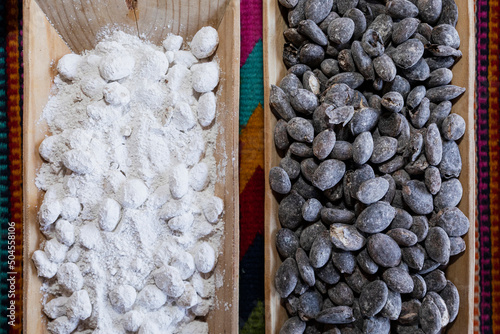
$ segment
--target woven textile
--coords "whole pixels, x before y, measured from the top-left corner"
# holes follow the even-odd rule
[[[240,222],[241,226],[240,291],[240,333],[264,333],[264,165],[263,144],[264,134],[262,52],[262,0],[241,0],[241,84],[240,123]],[[476,0],[477,36],[477,176],[478,186],[476,231],[477,239],[476,245],[477,253],[475,297],[475,333],[500,333],[500,283],[499,232],[500,218],[499,161],[500,157],[499,100],[500,73],[499,62],[499,0]],[[21,127],[22,107],[21,0],[0,0],[0,333],[21,333],[22,301],[21,280],[22,266],[22,194]],[[16,327],[7,326],[8,287],[7,272],[17,272],[16,309]],[[7,225],[11,221],[16,223],[16,266],[10,270],[7,266]]]

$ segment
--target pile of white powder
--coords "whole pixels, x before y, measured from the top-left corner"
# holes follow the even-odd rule
[[[208,333],[208,325],[201,320],[213,306],[216,282],[214,270],[221,248],[223,200],[213,194],[218,171],[225,167],[216,165],[214,150],[224,151],[216,141],[219,130],[216,121],[216,97],[213,92],[219,82],[219,66],[210,58],[219,44],[216,29],[205,27],[200,30],[189,44],[191,51],[181,50],[183,37],[168,35],[161,48],[119,31],[111,34],[84,55],[69,54],[59,60],[53,93],[42,114],[52,134],[41,143],[39,151],[44,161],[36,180],[37,186],[46,192],[39,213],[40,228],[47,239],[32,256],[40,276],[45,278],[43,289],[46,293],[43,309],[49,319],[48,328],[53,333],[96,333],[108,334],[131,333]]]

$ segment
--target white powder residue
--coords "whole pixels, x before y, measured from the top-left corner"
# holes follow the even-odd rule
[[[94,49],[81,55],[70,54],[59,59],[53,93],[43,112],[43,120],[47,122],[51,133],[40,145],[39,152],[44,161],[36,180],[37,187],[46,191],[39,213],[40,229],[47,239],[32,256],[40,277],[45,278],[43,289],[48,295],[43,301],[45,313],[50,320],[48,327],[52,333],[208,333],[208,325],[201,320],[214,305],[216,286],[222,286],[221,275],[216,268],[218,255],[221,251],[223,201],[214,195],[215,183],[224,164],[216,164],[215,151],[225,154],[216,139],[220,131],[216,118],[216,98],[213,92],[219,82],[219,66],[214,60],[207,59],[217,47],[218,37],[214,28],[203,28],[194,38],[190,45],[194,53],[180,49],[184,39],[170,34],[163,43],[164,48],[142,41],[138,37],[117,31],[104,38]]]

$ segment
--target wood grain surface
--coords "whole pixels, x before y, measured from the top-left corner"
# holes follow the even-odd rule
[[[446,272],[447,276],[458,288],[461,301],[459,313],[456,321],[447,328],[448,333],[459,334],[473,333],[474,299],[474,288],[476,201],[476,169],[474,104],[475,80],[475,47],[474,4],[472,0],[457,0],[459,19],[457,26],[461,39],[460,49],[464,57],[452,68],[454,76],[452,84],[468,88],[466,93],[454,103],[452,111],[459,114],[465,119],[467,126],[467,131],[459,143],[463,166],[460,178],[465,193],[458,207],[464,212],[471,222],[471,227],[468,234],[464,237],[467,247],[466,252],[451,263]],[[282,61],[282,56],[284,41],[283,32],[287,27],[279,9],[277,0],[264,1],[263,13],[264,17],[264,93],[265,115],[265,168],[266,174],[265,233],[265,280],[266,333],[271,334],[278,333],[281,326],[288,317],[274,286],[274,276],[277,269],[282,262],[275,248],[275,236],[280,227],[277,215],[278,211],[278,203],[269,186],[268,173],[270,168],[279,164],[280,159],[275,148],[273,134],[276,119],[270,110],[269,101],[270,85],[279,83],[286,73],[286,69]]]
[[[218,27],[222,20],[229,0],[108,0],[104,1],[92,0],[37,0],[40,7],[62,38],[74,52],[78,53],[84,50],[92,49],[96,43],[96,39],[104,28],[119,28],[129,33],[143,35],[155,44],[159,44],[170,32],[189,38],[193,36],[200,27],[208,25]]]
[[[223,276],[223,286],[216,290],[216,307],[207,317],[210,333],[236,333],[238,329],[239,208],[238,172],[239,106],[239,75],[240,39],[239,0],[223,1],[167,1],[155,11],[152,1],[138,1],[139,11],[142,18],[137,26],[134,19],[126,19],[122,16],[131,14],[121,9],[123,1],[84,1],[91,6],[84,11],[68,8],[80,1],[39,1],[43,8],[50,11],[51,19],[58,28],[60,35],[49,22],[36,0],[23,0],[24,30],[23,40],[24,48],[24,108],[23,113],[24,205],[24,307],[23,332],[31,334],[47,333],[46,320],[41,311],[41,282],[30,257],[38,247],[43,238],[39,230],[37,212],[44,194],[34,184],[36,173],[42,163],[37,147],[48,133],[46,125],[39,119],[49,96],[55,74],[54,63],[62,56],[71,52],[69,45],[76,53],[95,45],[96,35],[104,28],[112,25],[114,19],[126,30],[133,32],[142,27],[145,37],[159,44],[168,31],[191,35],[204,25],[211,24],[218,29],[220,42],[216,55],[220,63],[221,73],[217,93],[218,121],[224,130],[218,137],[216,159],[218,163],[225,161],[225,180],[218,180],[215,189],[216,195],[224,199],[225,205],[223,219],[225,223],[223,254],[219,255],[216,273]],[[108,11],[97,7],[106,2]],[[170,22],[170,28],[164,26],[165,22]],[[170,19],[162,20],[170,14]]]

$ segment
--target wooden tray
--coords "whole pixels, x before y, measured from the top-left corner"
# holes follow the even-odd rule
[[[467,126],[467,132],[459,144],[463,165],[462,173],[459,178],[465,191],[459,206],[472,223],[469,232],[465,237],[467,249],[447,270],[447,276],[458,288],[461,301],[459,313],[456,320],[448,329],[449,333],[460,334],[473,333],[474,299],[475,232],[475,203],[476,180],[475,171],[476,167],[475,146],[474,94],[475,90],[475,53],[474,6],[472,0],[457,0],[459,15],[459,21],[456,27],[461,37],[460,49],[464,56],[453,68],[453,84],[467,88],[466,92],[454,105],[452,111],[461,115],[465,119]],[[273,132],[276,120],[270,110],[269,101],[270,85],[279,83],[286,73],[286,69],[282,61],[282,55],[284,42],[283,31],[287,28],[279,9],[277,0],[264,1],[263,13],[264,17],[264,94],[265,116],[265,167],[266,175],[265,232],[265,279],[266,333],[278,333],[281,326],[288,317],[274,286],[274,276],[277,269],[282,262],[275,247],[275,236],[280,226],[277,218],[278,204],[269,186],[268,175],[270,168],[279,164],[280,158],[277,153],[274,145]]]
[[[218,107],[221,111],[218,120],[226,131],[218,137],[218,142],[225,142],[227,161],[225,182],[216,183],[216,194],[225,201],[225,226],[224,253],[218,257],[217,271],[223,276],[223,286],[216,291],[216,308],[208,315],[209,333],[236,333],[238,328],[239,219],[238,191],[238,143],[239,125],[238,114],[239,92],[240,23],[239,0],[139,0],[80,1],[76,0],[55,1],[41,0],[24,0],[23,7],[24,31],[24,111],[23,115],[24,175],[24,316],[23,321],[24,333],[47,333],[45,321],[41,311],[41,283],[30,257],[38,247],[43,237],[39,231],[37,213],[43,194],[34,184],[36,172],[42,163],[37,149],[47,132],[46,126],[38,122],[49,95],[49,91],[55,75],[53,62],[72,50],[78,53],[95,45],[97,34],[110,23],[132,33],[139,32],[154,43],[159,45],[169,31],[189,38],[202,26],[211,25],[218,28],[220,42],[217,52],[221,67],[221,78],[218,95]],[[225,159],[220,151],[216,161]],[[45,12],[54,26],[50,25]],[[82,3],[88,4],[82,9]]]

